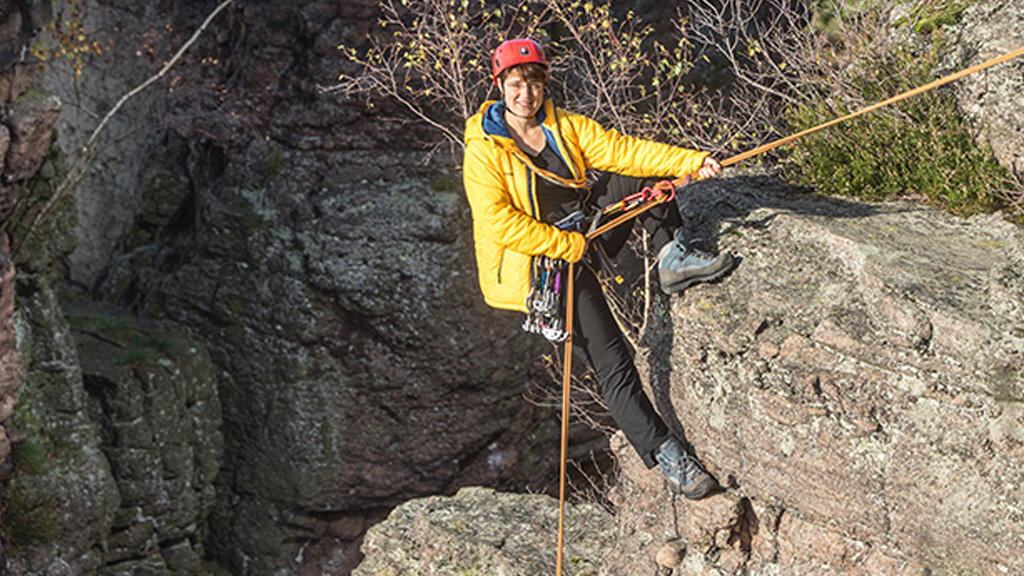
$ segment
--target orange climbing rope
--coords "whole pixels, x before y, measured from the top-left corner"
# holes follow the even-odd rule
[[[855,112],[766,144],[729,158],[721,162],[721,167],[728,167],[832,126],[906,99],[1023,55],[1023,47],[1016,50],[941,78]],[[566,303],[566,334],[564,353],[562,400],[561,450],[557,554],[556,565],[556,576],[562,576],[564,537],[564,513],[568,443],[568,424],[570,409],[571,365],[573,330],[573,314],[574,264],[570,263],[568,269],[568,277]],[[638,206],[625,212],[587,233],[587,242],[656,206],[673,199],[675,194],[654,194]],[[669,182],[661,182],[651,188],[664,192],[686,185],[694,179],[694,175],[688,175]]]

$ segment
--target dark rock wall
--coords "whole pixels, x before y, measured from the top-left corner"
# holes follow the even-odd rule
[[[22,51],[49,12],[50,2],[3,2],[0,11],[2,69],[0,75],[0,348],[0,533],[5,550],[0,551],[0,574],[131,574],[198,573],[202,551],[200,532],[213,501],[212,482],[221,465],[220,414],[212,368],[206,350],[171,326],[139,325],[135,317],[82,305],[70,323],[61,305],[60,280],[67,273],[64,264],[77,245],[74,196],[66,196],[29,235],[29,227],[64,175],[64,158],[54,141],[54,126],[63,109],[61,100],[40,87],[40,66]]]

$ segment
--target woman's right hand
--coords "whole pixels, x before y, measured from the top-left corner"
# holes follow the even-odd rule
[[[587,245],[587,240],[585,235],[577,232],[569,232],[572,235],[573,251],[565,260],[571,263],[575,263],[581,260],[586,251]]]

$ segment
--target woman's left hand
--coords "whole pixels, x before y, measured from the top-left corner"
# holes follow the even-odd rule
[[[707,156],[697,174],[697,179],[703,180],[715,177],[721,172],[722,168],[719,162],[710,156]]]

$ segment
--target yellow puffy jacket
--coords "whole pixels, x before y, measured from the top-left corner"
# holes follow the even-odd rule
[[[698,170],[708,154],[622,135],[614,130],[606,130],[595,120],[557,108],[548,99],[537,114],[547,141],[569,168],[575,178],[567,180],[537,168],[513,141],[503,119],[504,104],[497,101],[484,102],[480,111],[466,122],[463,170],[464,186],[472,212],[479,281],[486,302],[493,307],[526,312],[532,258],[539,254],[575,262],[582,257],[586,243],[583,234],[561,230],[540,221],[535,181],[539,177],[555,179],[564,185],[581,188],[586,186],[585,170],[589,168],[638,177],[693,174]]]

